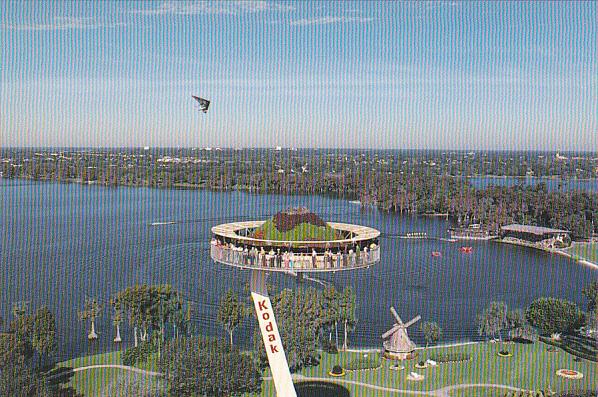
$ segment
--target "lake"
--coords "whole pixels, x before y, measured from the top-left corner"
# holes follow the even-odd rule
[[[85,326],[77,317],[86,296],[97,297],[107,306],[110,295],[134,283],[170,283],[192,301],[196,310],[193,322],[200,332],[210,335],[225,335],[216,322],[216,305],[220,296],[232,285],[242,294],[250,273],[213,263],[209,256],[210,227],[219,223],[250,219],[264,219],[284,208],[306,206],[326,220],[361,224],[381,230],[382,263],[368,269],[320,276],[332,282],[341,289],[350,284],[357,290],[358,322],[356,331],[350,335],[350,346],[380,347],[380,335],[394,324],[388,308],[393,304],[405,322],[420,313],[424,321],[437,321],[444,330],[443,342],[479,339],[475,322],[476,315],[493,300],[503,300],[512,308],[523,308],[538,296],[563,297],[584,305],[580,290],[598,277],[598,272],[565,258],[530,249],[491,242],[466,242],[473,247],[473,254],[462,254],[457,249],[463,244],[431,240],[407,240],[396,237],[409,232],[426,232],[430,236],[447,237],[447,223],[444,219],[403,216],[366,209],[347,201],[322,197],[263,195],[234,192],[116,188],[0,179],[0,314],[9,321],[12,302],[30,301],[33,309],[47,304],[57,316],[60,357],[71,357],[85,353],[112,349],[113,329],[109,310],[105,309],[97,324],[100,340],[92,345],[87,342]],[[276,285],[298,287],[292,276],[276,275],[268,279]],[[235,336],[239,343],[249,343],[250,319]],[[424,341],[415,325],[408,332],[418,344]],[[132,343],[132,333],[125,325],[121,331],[126,344]],[[441,251],[442,258],[431,257],[431,251]],[[151,227],[155,222],[174,223]],[[319,286],[307,280],[304,285]]]

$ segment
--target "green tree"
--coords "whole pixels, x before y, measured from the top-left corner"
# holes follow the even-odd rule
[[[34,351],[31,341],[31,334],[33,326],[32,317],[29,313],[29,302],[18,302],[13,304],[12,313],[14,318],[9,325],[9,330],[14,336],[14,340],[19,354],[23,356],[27,363],[33,357]]]
[[[537,328],[542,335],[550,335],[554,333],[570,333],[584,325],[584,314],[575,303],[563,299],[549,298],[542,297],[533,301],[526,310],[525,315],[530,324]]]
[[[218,305],[217,320],[229,334],[230,344],[233,345],[233,332],[241,323],[248,313],[247,308],[240,302],[236,293],[231,288],[221,299]]]
[[[423,333],[426,341],[426,348],[431,344],[438,342],[442,336],[442,330],[438,323],[434,322],[425,322],[420,325],[420,329]]]
[[[183,310],[182,303],[179,292],[172,289],[171,285],[135,285],[117,293],[112,299],[119,304],[124,314],[128,318],[129,324],[134,330],[134,335],[135,347],[138,347],[138,335],[142,342],[146,342],[151,335],[152,330],[158,330],[160,337],[159,343],[162,343],[164,339],[164,332],[167,322],[176,317],[174,313]]]
[[[341,295],[339,306],[339,318],[343,325],[344,333],[343,350],[347,350],[348,346],[348,330],[354,330],[356,323],[357,325],[356,308],[356,294],[352,287],[349,286],[344,289]]]
[[[164,353],[159,361],[159,368],[168,382],[168,391],[170,395],[186,397],[197,396],[239,396],[260,391],[262,381],[260,372],[253,359],[228,343],[225,339],[216,339],[200,337],[183,337],[168,341],[165,346]]]
[[[334,330],[336,336],[335,343],[336,348],[338,349],[338,323],[341,319],[340,306],[342,297],[334,287],[331,284],[324,289],[321,296],[322,298],[320,313],[321,324],[328,330],[330,343],[332,340],[332,334]]]
[[[525,314],[522,309],[516,309],[518,310],[509,311],[507,315],[508,321],[509,332],[509,336],[511,339],[518,338],[534,341],[537,340],[537,332],[526,319]]]
[[[94,298],[86,298],[83,311],[79,311],[79,319],[82,321],[90,320],[91,328],[87,338],[90,340],[94,340],[98,338],[98,336],[95,331],[95,322],[96,318],[100,316],[103,306]]]
[[[582,292],[588,301],[588,312],[593,312],[597,307],[598,309],[598,281],[596,281],[591,284],[583,289]]]
[[[55,338],[56,334],[56,329],[55,318],[48,308],[45,306],[37,310],[32,320],[32,346],[38,353],[40,367],[44,358],[50,358],[56,352],[56,342]]]
[[[50,391],[46,382],[43,378],[33,371],[25,364],[25,360],[22,356],[18,356],[13,359],[4,363],[0,364],[0,396],[46,397],[51,395]]]
[[[306,366],[315,364],[319,361],[318,342],[318,335],[322,327],[321,299],[317,291],[313,288],[295,290],[285,289],[272,297],[273,308],[276,315],[279,328],[290,369],[294,371]]]
[[[24,355],[22,343],[14,333],[0,335],[0,396],[48,397],[51,394],[43,377],[36,372],[32,370],[29,358]],[[20,317],[27,316],[21,312]],[[10,324],[14,327],[16,325]]]
[[[501,332],[508,327],[507,306],[504,302],[498,302],[492,301],[487,309],[486,309],[479,315],[477,320],[478,324],[478,331],[479,335],[484,335],[495,338],[498,336],[499,340],[502,341],[502,337]]]

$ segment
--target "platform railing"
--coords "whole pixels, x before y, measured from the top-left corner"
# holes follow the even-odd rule
[[[316,255],[304,253],[293,253],[289,255],[285,255],[277,252],[273,255],[269,253],[256,252],[251,250],[247,251],[237,248],[232,248],[228,246],[222,245],[211,244],[211,258],[215,261],[243,268],[258,269],[263,269],[291,271],[308,271],[339,270],[366,267],[380,261],[380,246],[376,246],[370,249],[359,252],[345,253],[340,254],[336,253],[329,254],[317,253]]]

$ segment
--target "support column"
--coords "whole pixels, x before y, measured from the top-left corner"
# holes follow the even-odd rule
[[[271,302],[268,295],[266,284],[266,279],[267,273],[260,270],[252,270],[250,284],[251,294],[253,299],[256,312],[273,379],[276,391],[279,397],[296,397],[296,392],[292,380],[288,364],[276,322]]]

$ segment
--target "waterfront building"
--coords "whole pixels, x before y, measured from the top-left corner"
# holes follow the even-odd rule
[[[501,227],[501,238],[522,240],[523,241],[533,243],[542,243],[554,246],[559,245],[566,246],[570,245],[571,240],[570,235],[570,231],[537,226],[515,224],[512,224]]]

